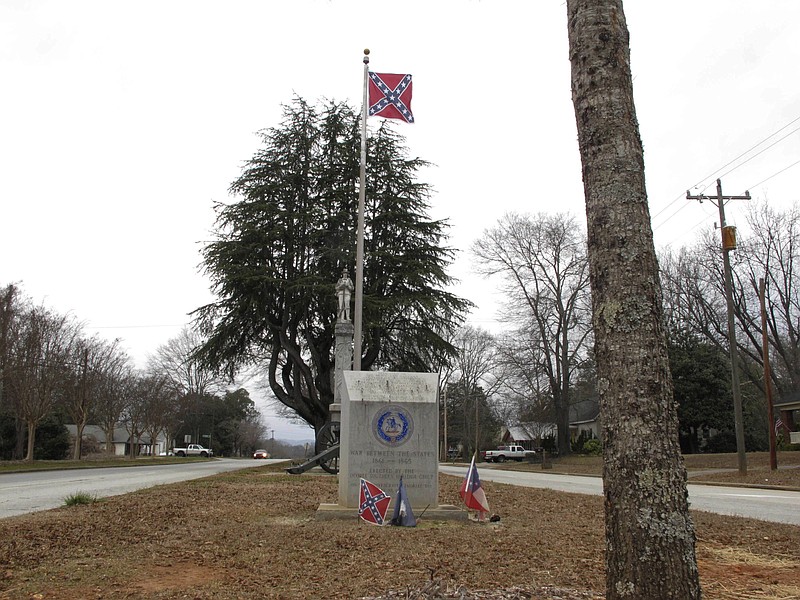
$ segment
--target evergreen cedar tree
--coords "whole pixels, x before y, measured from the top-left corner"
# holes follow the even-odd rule
[[[700,436],[702,432],[712,429],[719,431],[731,430],[731,416],[733,412],[733,406],[730,383],[730,370],[725,352],[718,347],[691,334],[679,332],[674,332],[670,337],[668,345],[675,400],[678,405],[678,413],[682,451],[689,453],[696,453],[700,451]]]
[[[203,249],[204,267],[217,300],[196,310],[193,314],[207,340],[193,355],[201,363],[231,376],[242,368],[266,369],[270,388],[279,401],[318,431],[328,420],[333,397],[334,337],[337,307],[334,286],[344,268],[354,275],[356,239],[360,142],[360,115],[346,104],[329,101],[314,107],[298,97],[285,106],[281,125],[261,132],[262,145],[230,187],[236,202],[216,205],[216,238]],[[456,354],[450,340],[472,303],[444,290],[453,281],[446,271],[455,252],[446,245],[447,222],[428,219],[430,187],[416,180],[417,172],[429,163],[408,157],[403,138],[385,122],[369,135],[366,190],[362,368],[431,372]]]
[[[685,470],[679,450],[677,412],[672,391],[658,271],[645,188],[643,152],[634,108],[628,32],[621,0],[567,0],[568,28],[573,101],[576,118],[586,205],[589,259],[603,443],[606,544],[606,600],[691,600],[701,598],[696,556],[694,527],[689,514]]]

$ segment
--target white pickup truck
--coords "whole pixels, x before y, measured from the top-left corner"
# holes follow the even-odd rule
[[[189,444],[184,448],[173,448],[173,454],[180,457],[193,456],[209,457],[213,456],[213,450],[204,448],[202,445],[196,444]]]
[[[505,446],[500,446],[495,450],[488,450],[483,453],[484,460],[487,462],[494,462],[501,463],[507,460],[512,460],[521,461],[527,458],[535,456],[536,452],[532,450],[525,450],[522,446],[514,445],[507,445]]]

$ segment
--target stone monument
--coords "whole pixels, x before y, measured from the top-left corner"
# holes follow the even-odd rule
[[[338,504],[322,504],[316,514],[318,519],[353,518],[358,514],[360,479],[365,478],[394,498],[401,476],[415,514],[431,520],[466,519],[468,514],[451,505],[438,505],[438,373],[409,373],[374,371],[352,371],[352,345],[354,328],[350,318],[350,299],[353,285],[345,269],[336,285],[338,308],[335,330],[336,336],[334,382],[334,403],[330,406],[331,420],[339,422],[339,483]]]
[[[362,477],[380,487],[390,495],[395,495],[401,475],[412,506],[418,512],[428,506],[436,508],[438,504],[438,375],[434,373],[404,373],[392,372],[350,371],[344,373],[340,443],[339,505],[357,507],[359,498],[359,482]]]

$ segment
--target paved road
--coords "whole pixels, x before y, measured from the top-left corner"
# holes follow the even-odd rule
[[[278,461],[256,461],[244,459],[223,459],[201,462],[188,461],[184,464],[178,463],[160,465],[79,469],[0,474],[0,518],[8,517],[62,506],[66,497],[79,492],[83,492],[100,497],[118,495],[153,486],[204,477],[220,473],[252,467]]]
[[[78,492],[84,492],[101,497],[123,494],[143,488],[182,481],[255,466],[277,461],[273,460],[256,462],[246,459],[216,459],[212,461],[133,467],[120,467],[6,474],[0,475],[0,518],[8,517],[62,506],[65,497]],[[689,484],[689,499],[693,509],[790,524],[800,525],[800,492]],[[574,493],[602,495],[602,480],[598,477],[562,475],[551,473],[509,471],[485,467],[480,471],[482,479],[519,486],[545,488]],[[461,477],[465,476],[467,467],[441,464],[440,472]]]
[[[800,492],[750,488],[688,484],[690,506],[692,509],[788,524],[800,525]],[[595,495],[603,495],[602,481],[601,477],[562,475],[551,473],[508,471],[492,468],[484,468],[479,471],[481,479],[491,481],[526,487],[544,488],[567,492]],[[440,465],[440,472],[461,477],[465,477],[467,468],[451,465]]]

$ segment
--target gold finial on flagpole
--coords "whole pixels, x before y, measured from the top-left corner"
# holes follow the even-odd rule
[[[369,62],[369,58],[370,50],[367,48],[365,48],[363,52],[364,52],[364,56],[363,60],[364,64],[368,64]]]

